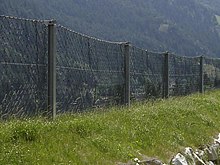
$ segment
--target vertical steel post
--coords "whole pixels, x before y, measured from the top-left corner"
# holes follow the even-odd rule
[[[163,98],[168,98],[169,96],[169,54],[167,51],[164,55],[164,76],[163,80],[164,78],[163,83]]]
[[[125,105],[130,106],[130,43],[126,43],[122,45],[124,45],[124,61],[125,67],[124,65],[125,69],[124,67],[125,77],[125,94],[124,101]]]
[[[55,119],[56,115],[56,21],[54,20],[52,20],[48,22],[48,112],[52,113],[52,118]]]
[[[200,58],[200,90],[199,88],[200,93],[204,93],[204,69],[203,71],[204,63],[204,58],[202,55]]]

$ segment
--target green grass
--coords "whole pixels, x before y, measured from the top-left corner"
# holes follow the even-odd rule
[[[188,146],[195,148],[211,142],[213,136],[217,135],[220,131],[220,91],[213,91],[202,95],[196,94],[186,97],[172,98],[165,100],[150,101],[147,103],[134,103],[130,109],[127,108],[115,107],[107,109],[101,109],[97,111],[83,114],[68,115],[60,116],[54,121],[49,121],[43,118],[18,121],[16,120],[0,123],[0,164],[44,165],[91,164],[99,164],[103,165],[114,164],[118,162],[127,162],[136,157],[141,159],[143,154],[150,157],[156,157],[162,160],[166,163],[179,151]]]

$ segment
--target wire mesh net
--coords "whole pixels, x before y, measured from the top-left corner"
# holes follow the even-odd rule
[[[124,103],[125,99],[125,58],[124,56],[126,52],[125,43],[110,42],[97,39],[80,34],[58,25],[56,30],[57,46],[57,64],[56,68],[57,80],[56,79],[57,107],[58,113],[67,112],[79,112],[92,107],[97,107],[107,105],[118,105]],[[0,116],[2,120],[13,116],[22,117],[33,116],[39,114],[43,114],[52,115],[47,112],[48,84],[48,26],[42,21],[29,20],[0,16],[0,96]],[[138,100],[163,97],[165,93],[165,84],[166,76],[165,67],[166,57],[164,53],[156,53],[147,51],[133,46],[129,46],[130,70],[131,98]],[[169,54],[169,68],[169,92],[170,96],[186,95],[200,90],[201,82],[201,57],[196,57],[192,58],[179,56],[173,54]],[[203,72],[204,70],[204,85],[206,90],[219,87],[220,83],[220,59],[216,59],[204,57]]]
[[[164,59],[162,53],[155,53],[140,49],[136,47],[132,46],[131,49],[130,62],[131,67],[130,65],[131,85],[131,97],[134,99],[142,99],[155,98],[162,97],[163,91],[163,66],[164,68],[163,61]]]
[[[200,57],[196,57],[194,58],[178,56],[171,54],[169,56],[169,94],[172,96],[185,95],[190,94],[194,92],[198,92],[199,91],[200,81]]]
[[[91,38],[77,33],[67,29],[61,26],[57,26],[57,48],[58,52],[57,59],[57,106],[59,112],[69,111],[78,112],[89,107],[99,106],[113,104],[120,104],[123,99],[124,74],[123,53],[123,48],[121,44],[117,43],[112,43]]]
[[[211,89],[218,88],[220,87],[220,59],[215,58],[214,60],[214,58],[210,58],[204,57],[204,64],[203,66],[204,70],[203,68],[204,74],[204,86],[205,90]]]
[[[46,67],[47,41],[47,26],[41,22],[35,21],[18,19],[2,16],[0,16],[0,69],[1,73],[0,78],[0,116],[2,119],[14,116],[24,117],[29,116],[35,115],[43,112],[46,108],[46,103],[45,101],[47,97]]]

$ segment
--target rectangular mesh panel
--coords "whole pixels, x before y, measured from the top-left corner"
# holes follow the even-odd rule
[[[7,118],[13,116],[25,117],[34,115],[44,113],[46,109],[47,91],[47,46],[47,26],[41,22],[28,20],[18,19],[8,17],[0,16],[0,69],[1,73],[0,78],[0,114],[1,118]]]
[[[200,80],[200,57],[196,57],[194,58],[177,56],[172,54],[170,54],[169,59],[169,94],[172,96],[185,95],[200,91],[199,90]]]
[[[131,81],[131,97],[135,99],[144,99],[162,97],[163,91],[163,61],[164,59],[162,54],[160,53],[155,53],[146,51],[133,46],[131,49],[130,63]]]
[[[211,89],[218,88],[220,87],[220,59],[213,59],[205,57],[204,60],[204,86],[205,90]]]
[[[57,47],[58,51],[57,64],[57,98],[58,110],[59,112],[70,111],[76,112],[81,111],[89,107],[93,107],[112,104],[121,104],[123,100],[124,73],[123,48],[121,44],[108,42],[99,40],[85,36],[69,30],[63,27],[59,26],[57,29]]]

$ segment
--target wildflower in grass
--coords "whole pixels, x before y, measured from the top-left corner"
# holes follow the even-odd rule
[[[135,161],[136,165],[139,165],[140,161],[138,158],[134,158],[134,163]]]

